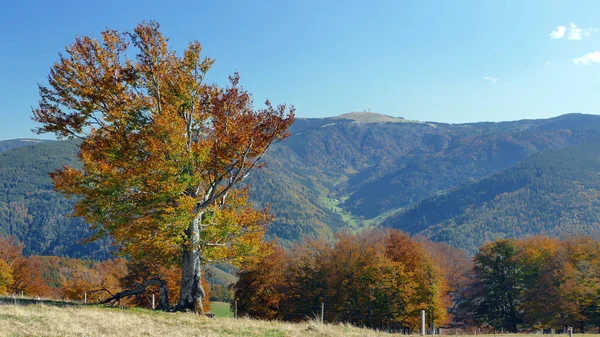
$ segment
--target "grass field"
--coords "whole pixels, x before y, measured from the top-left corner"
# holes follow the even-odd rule
[[[211,305],[211,312],[216,316],[214,317],[223,318],[230,318],[234,316],[232,311],[230,309],[230,305],[229,303],[221,302],[212,302]]]
[[[52,306],[45,304],[5,304],[0,304],[0,336],[33,336],[37,337],[64,336],[171,336],[272,336],[329,336],[333,337],[342,336],[390,336],[389,334],[358,328],[345,324],[328,324],[322,325],[312,322],[294,324],[274,321],[263,321],[248,319],[218,318],[208,318],[186,313],[168,313],[139,309],[124,309],[94,306]]]
[[[50,300],[41,305],[34,300],[25,300],[15,304],[0,300],[0,336],[32,336],[36,337],[67,336],[161,336],[182,336],[285,336],[289,337],[302,336],[328,336],[332,337],[351,336],[394,336],[392,334],[354,327],[347,324],[320,324],[314,321],[294,324],[275,321],[263,321],[248,319],[235,319],[226,317],[208,318],[188,313],[167,313],[134,308],[130,309],[121,309],[116,307],[90,306],[83,306],[70,302],[58,302],[54,306]],[[499,335],[488,335],[490,337],[520,337],[537,336],[524,334],[514,335]],[[219,303],[212,311],[228,309],[225,303]],[[577,337],[590,337],[598,335],[588,335],[576,334]]]

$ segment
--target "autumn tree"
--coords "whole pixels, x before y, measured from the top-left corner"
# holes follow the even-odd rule
[[[237,306],[238,314],[242,316],[246,315],[268,320],[282,319],[282,306],[287,295],[286,289],[288,280],[285,277],[285,272],[288,267],[288,257],[285,251],[280,247],[275,247],[271,253],[258,261],[241,269],[238,274],[238,281],[231,286],[234,293],[233,301],[237,301]]]
[[[320,240],[306,239],[298,243],[296,243],[289,254],[288,268],[285,272],[286,286],[282,288],[288,290],[284,297],[285,303],[281,306],[283,319],[290,321],[299,321],[304,320],[308,317],[312,317],[316,316],[320,309],[321,303],[325,302],[329,278],[327,272],[324,267],[324,263],[327,259],[330,248],[326,242]]]
[[[447,309],[450,306],[449,289],[445,275],[440,268],[426,252],[422,245],[405,234],[398,231],[390,231],[388,240],[386,246],[386,256],[390,259],[397,265],[398,271],[406,273],[411,284],[410,288],[413,293],[405,297],[407,298],[404,309],[407,324],[413,328],[417,326],[420,320],[418,313],[424,308],[428,317],[428,322],[440,325],[448,322]],[[402,286],[406,287],[406,284],[399,284],[400,288]]]
[[[518,248],[513,239],[504,239],[484,245],[475,256],[475,264],[474,268],[477,281],[472,299],[474,304],[478,319],[482,323],[488,324],[498,329],[502,328],[510,332],[517,332],[518,326],[521,321],[521,315],[519,311],[522,291],[523,268],[519,260]]]
[[[320,262],[326,276],[327,284],[324,288],[326,296],[324,300],[328,306],[328,321],[344,321],[371,326],[379,325],[386,320],[382,311],[388,309],[389,300],[395,299],[386,297],[386,286],[380,280],[386,279],[385,274],[381,267],[382,250],[384,237],[380,235],[369,235],[361,234],[357,236],[344,232],[336,234],[336,242]],[[390,314],[389,319],[393,320]]]
[[[10,267],[4,260],[0,259],[0,294],[6,294],[9,288],[9,287],[13,281],[12,275],[12,271]]]
[[[554,284],[556,296],[555,301],[556,306],[552,307],[559,318],[558,323],[576,327],[583,333],[586,326],[590,325],[600,327],[599,311],[600,295],[600,242],[585,237],[567,239],[555,257]]]
[[[523,273],[520,309],[522,312],[523,323],[533,329],[537,329],[555,325],[558,314],[555,310],[558,298],[556,284],[557,278],[557,272],[562,269],[560,259],[557,259],[562,249],[563,242],[558,239],[545,236],[536,236],[536,237],[521,239],[515,242],[519,250],[518,260],[522,267]]]
[[[439,269],[447,283],[447,294],[452,300],[451,306],[447,310],[452,316],[454,322],[463,321],[459,323],[466,324],[468,319],[461,310],[465,305],[467,300],[464,292],[470,291],[470,287],[473,277],[473,263],[471,259],[464,250],[456,248],[440,242],[435,242],[418,234],[414,239],[418,241],[428,255]]]
[[[585,327],[600,325],[600,312],[598,304],[600,300],[600,242],[588,237],[576,237],[563,240],[543,236],[521,239],[503,239],[483,245],[475,257],[475,280],[472,292],[466,294],[465,300],[473,304],[475,313],[480,323],[515,332],[520,328],[536,330],[542,328],[578,327],[583,334]]]
[[[431,319],[437,324],[448,323],[446,311],[449,303],[445,279],[434,262],[424,251],[420,244],[400,232],[370,230],[355,235],[344,232],[338,233],[333,245],[322,241],[309,240],[297,245],[287,254],[282,250],[254,265],[241,268],[239,281],[234,285],[235,297],[245,313],[257,318],[282,319],[292,321],[303,320],[307,317],[319,315],[322,302],[326,307],[325,320],[329,322],[345,322],[373,327],[417,328],[420,323],[420,310],[425,309]]]
[[[175,309],[203,312],[202,301],[205,295],[201,280],[203,264],[211,260],[222,260],[259,253],[265,225],[269,218],[265,211],[253,210],[247,199],[247,190],[236,188],[252,170],[260,166],[263,155],[271,144],[287,136],[287,130],[293,121],[293,108],[288,109],[285,105],[274,106],[267,100],[264,109],[254,110],[251,95],[240,87],[238,74],[231,76],[227,87],[204,83],[204,78],[215,60],[201,57],[201,44],[193,40],[180,56],[168,47],[168,39],[161,34],[157,22],[139,24],[133,32],[103,31],[101,40],[89,37],[78,37],[51,68],[47,86],[39,85],[41,99],[38,107],[33,110],[34,120],[42,124],[36,132],[53,132],[60,138],[81,138],[79,158],[83,169],[67,167],[52,174],[56,190],[79,197],[73,215],[85,218],[96,232],[94,238],[111,235],[119,251],[136,259],[153,260],[161,264],[181,267],[180,294]]]
[[[0,237],[0,259],[6,263],[11,271],[12,282],[7,286],[7,292],[17,294],[25,294],[31,296],[43,296],[49,293],[50,290],[44,281],[41,271],[41,261],[37,258],[28,258],[23,255],[23,250],[24,246],[13,237]]]

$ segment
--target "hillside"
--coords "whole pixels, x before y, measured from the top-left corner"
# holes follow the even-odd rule
[[[53,185],[48,173],[62,167],[66,164],[78,167],[79,163],[76,158],[77,148],[75,142],[67,141],[59,142],[42,142],[31,145],[21,146],[0,153],[0,234],[6,234],[14,236],[25,244],[25,254],[52,255],[78,257],[92,256],[98,258],[105,258],[109,256],[107,242],[103,241],[87,244],[80,243],[81,239],[89,236],[88,226],[83,220],[68,217],[74,204],[74,200],[67,200],[61,195],[53,191]]]
[[[347,226],[354,228],[377,224],[387,216],[411,207],[428,197],[453,189],[509,168],[536,152],[581,144],[598,137],[600,133],[600,116],[572,114],[546,120],[529,120],[497,123],[451,124],[427,123],[395,123],[379,122],[380,114],[372,117],[377,122],[357,123],[348,118],[300,119],[292,128],[292,136],[274,147],[266,158],[267,168],[250,179],[253,189],[254,200],[260,204],[269,202],[277,217],[269,232],[284,242],[293,241],[303,235],[330,236],[335,230]]]
[[[600,145],[597,141],[592,145],[583,145],[538,153],[511,168],[444,194],[426,199],[413,208],[387,219],[382,225],[403,230],[414,234],[419,233],[438,241],[447,242],[461,248],[474,252],[475,248],[486,242],[505,237],[518,237],[537,234],[545,234],[553,236],[585,235],[600,236]]]
[[[431,229],[431,225],[446,226],[446,219],[421,225],[409,214],[421,214],[430,219],[437,210],[423,207],[429,202],[482,181],[494,175],[515,168],[536,153],[580,145],[600,139],[600,116],[571,114],[549,119],[488,123],[453,124],[414,122],[379,114],[357,112],[330,118],[299,118],[291,128],[292,135],[282,142],[274,144],[265,157],[266,167],[253,173],[248,179],[252,199],[258,207],[269,205],[275,219],[268,231],[269,238],[277,238],[280,244],[288,245],[306,236],[331,238],[336,231],[345,228],[353,230],[367,226],[376,226],[385,220],[384,224],[424,234],[472,250],[482,242],[480,238],[466,240],[457,232],[445,236]],[[49,255],[107,257],[108,242],[84,246],[77,242],[87,235],[87,225],[78,219],[68,218],[73,202],[53,192],[47,173],[65,164],[76,165],[76,142],[62,141],[33,143],[29,140],[0,141],[0,148],[11,149],[0,153],[0,233],[11,234],[26,242],[26,253]],[[493,238],[507,234],[493,227],[482,237]],[[570,195],[561,195],[554,202],[558,205],[568,205]],[[483,187],[493,191],[496,187],[493,181]],[[544,229],[534,227],[523,231],[531,233]],[[592,226],[591,222],[581,219],[582,223]]]

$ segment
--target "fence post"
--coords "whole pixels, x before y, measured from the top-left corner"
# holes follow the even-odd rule
[[[421,310],[421,334],[423,337],[426,333],[425,328],[425,310]]]
[[[234,303],[235,307],[235,311],[234,318],[236,318],[237,320],[238,316],[238,312],[237,299]]]
[[[155,294],[152,294],[152,310],[155,310]]]
[[[573,327],[569,327],[568,330],[569,337],[572,337],[573,335]]]
[[[87,292],[84,292],[84,304],[87,304]]]
[[[324,302],[322,302],[321,307],[321,324],[324,324]]]

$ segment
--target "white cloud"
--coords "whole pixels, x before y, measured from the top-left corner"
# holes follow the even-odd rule
[[[569,29],[568,40],[579,40],[581,39],[582,29],[577,27],[575,23],[570,23]]]
[[[596,51],[597,52],[591,52],[582,56],[577,58],[573,58],[573,60],[574,64],[579,65],[586,65],[594,63],[600,63],[600,52]]]
[[[562,26],[557,26],[556,29],[549,34],[550,38],[555,39],[562,39],[565,35],[565,33],[567,29],[567,27],[560,25]]]
[[[583,28],[579,27],[573,22],[571,22],[568,27],[561,25],[556,27],[549,35],[551,39],[563,39],[566,35],[568,40],[580,40],[585,37],[590,37],[592,33],[595,33],[600,31],[598,28]]]
[[[484,78],[485,81],[489,81],[493,83],[494,85],[498,80],[498,78],[490,77],[487,76],[485,77]]]

